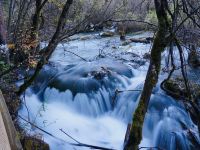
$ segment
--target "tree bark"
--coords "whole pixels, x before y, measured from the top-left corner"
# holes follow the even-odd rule
[[[158,25],[158,30],[156,34],[151,52],[151,58],[150,63],[146,77],[146,78],[143,89],[138,106],[134,114],[130,133],[129,138],[124,148],[124,150],[137,150],[140,143],[142,139],[142,128],[144,120],[151,94],[153,89],[156,85],[157,83],[161,65],[161,53],[163,52],[169,41],[169,37],[168,39],[167,36],[169,32],[169,25],[167,17],[166,8],[167,1],[165,0],[154,0],[158,21],[159,27]]]
[[[6,32],[4,19],[3,8],[2,2],[0,2],[0,45],[3,44],[5,44],[6,40]]]

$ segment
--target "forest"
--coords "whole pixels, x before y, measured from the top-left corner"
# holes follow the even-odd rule
[[[200,9],[200,0],[0,0],[0,131],[0,149],[7,150],[126,150],[200,150],[200,144]],[[6,135],[2,132],[5,127]]]

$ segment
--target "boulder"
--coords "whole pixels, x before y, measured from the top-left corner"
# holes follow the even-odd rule
[[[200,52],[193,50],[189,53],[188,60],[188,62],[191,66],[195,68],[200,67]]]
[[[97,71],[93,71],[91,72],[91,76],[92,76],[97,80],[101,80],[106,76],[107,76],[111,73],[107,68],[101,67],[101,70]]]
[[[122,46],[126,46],[130,44],[131,43],[133,42],[131,40],[127,40],[123,42],[122,45]]]
[[[185,87],[184,80],[181,78],[173,78],[175,79],[171,79],[163,83],[162,84],[161,86],[164,91],[171,96],[177,99],[181,99],[184,98],[188,99],[188,96],[187,91]],[[192,93],[195,98],[195,99],[199,99],[200,97],[200,85],[196,83],[192,82],[190,82],[190,88]]]

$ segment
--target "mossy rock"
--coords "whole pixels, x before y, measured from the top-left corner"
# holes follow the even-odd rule
[[[189,54],[188,58],[188,62],[191,66],[195,68],[200,67],[200,53],[196,51],[191,51]]]
[[[22,145],[24,150],[50,150],[49,145],[42,140],[38,139],[37,138],[28,136],[29,137],[24,137],[24,139],[22,141]]]
[[[144,59],[150,60],[151,56],[150,53],[145,53],[143,56]]]
[[[99,35],[101,35],[101,37],[111,37],[115,35],[115,33],[111,31],[105,31],[107,32],[103,32]]]
[[[182,97],[188,98],[188,96],[187,92],[184,82],[185,81],[181,78],[173,78],[175,79],[171,79],[167,81],[163,84],[163,88],[168,94],[177,99],[184,98]],[[196,83],[192,82],[190,82],[190,88],[192,93],[195,98],[195,99],[199,99],[200,97],[200,85]]]

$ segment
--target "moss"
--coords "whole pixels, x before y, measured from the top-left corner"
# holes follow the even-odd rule
[[[154,24],[157,24],[158,22],[156,14],[156,11],[154,10],[150,10],[147,14],[145,18],[145,21],[150,22]]]
[[[168,94],[177,99],[179,99],[183,97],[186,97],[184,98],[189,99],[186,88],[184,82],[183,78],[173,78],[175,79],[171,79],[164,83],[164,89]],[[191,81],[190,82],[190,87],[194,98],[196,99],[200,98],[200,85]]]
[[[50,149],[48,144],[47,144],[41,140],[38,139],[33,137],[24,137],[23,141],[22,142],[24,150],[49,150]]]
[[[139,103],[139,105],[136,110],[133,117],[133,122],[131,128],[130,137],[128,137],[132,140],[129,140],[125,148],[125,150],[136,150],[138,149],[137,145],[139,145],[141,140],[142,140],[142,128],[145,115],[145,106],[144,101],[141,101],[141,103]]]

